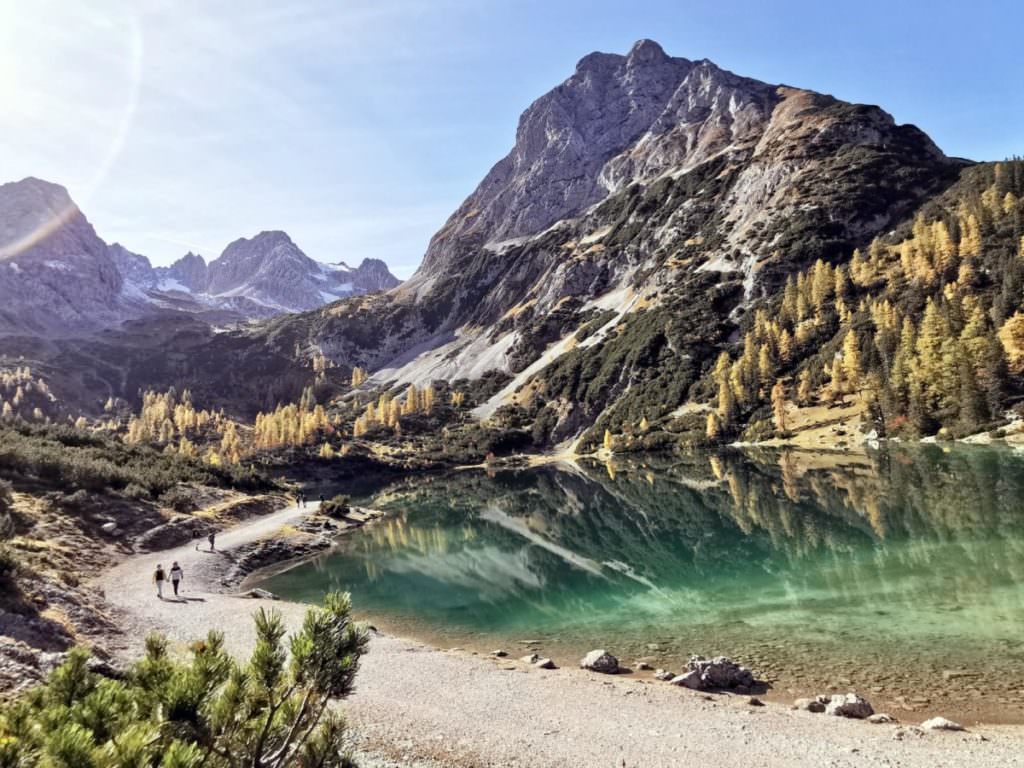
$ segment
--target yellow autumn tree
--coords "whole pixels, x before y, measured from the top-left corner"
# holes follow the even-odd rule
[[[783,436],[787,431],[786,396],[785,385],[782,379],[777,379],[771,391],[771,400],[776,431]]]
[[[1024,314],[1017,312],[1005,321],[998,332],[998,337],[1005,351],[1008,365],[1011,371],[1015,374],[1024,373]]]

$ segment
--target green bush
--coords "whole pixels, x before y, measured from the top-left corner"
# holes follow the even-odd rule
[[[348,496],[342,495],[337,495],[332,498],[323,502],[320,507],[320,512],[323,514],[333,518],[338,518],[342,517],[350,511],[350,501]]]
[[[172,660],[166,640],[156,635],[147,639],[145,655],[123,680],[104,678],[88,670],[88,653],[76,648],[43,686],[0,711],[0,767],[5,768],[231,768],[305,766],[344,768],[355,765],[345,752],[343,719],[328,704],[349,695],[368,639],[364,630],[351,622],[349,596],[339,593],[327,594],[323,608],[310,609],[301,630],[284,643],[285,631],[279,614],[261,609],[254,615],[258,640],[248,663],[240,664],[226,653],[221,633],[211,632],[204,641],[193,644],[189,662]]]
[[[131,485],[144,489],[152,496],[157,496],[183,482],[253,491],[267,490],[274,484],[251,467],[236,465],[211,466],[198,459],[165,453],[143,445],[128,445],[116,438],[89,433],[66,426],[40,425],[17,422],[0,426],[0,476],[37,487],[57,489],[66,493],[85,492],[124,491]]]

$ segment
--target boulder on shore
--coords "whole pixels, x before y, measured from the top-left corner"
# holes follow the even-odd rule
[[[688,671],[674,678],[671,683],[698,690],[721,689],[743,689],[748,692],[756,682],[752,672],[745,667],[737,664],[727,657],[721,656],[709,660],[702,656],[696,655],[690,658],[687,667]]]
[[[554,663],[550,658],[540,658],[534,662],[533,661],[533,666],[540,669],[557,669],[557,667]]]
[[[677,676],[672,672],[664,669],[658,668],[654,673],[653,678],[663,681],[670,681]]]
[[[869,702],[858,694],[852,693],[833,695],[826,705],[826,714],[831,715],[857,719],[866,719],[875,713]]]
[[[616,674],[619,669],[619,664],[618,659],[603,649],[590,651],[581,661],[579,667],[604,674]]]

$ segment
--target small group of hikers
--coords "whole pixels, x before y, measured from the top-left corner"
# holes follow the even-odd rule
[[[183,579],[183,571],[178,562],[174,561],[168,573],[164,571],[162,564],[158,564],[154,573],[153,579],[156,586],[157,594],[158,598],[163,599],[163,592],[164,582],[168,580],[171,582],[174,595],[178,597],[180,584]]]
[[[307,500],[305,493],[300,493],[297,497],[297,506],[300,508],[305,508]],[[319,499],[320,502],[323,503],[325,499],[323,494],[320,494]]]
[[[172,584],[174,596],[178,596],[180,584],[183,578],[183,571],[176,560],[168,573],[165,571],[162,564],[158,564],[153,576],[158,598],[163,599],[163,590],[164,582],[169,580]],[[196,551],[199,551],[200,535],[198,530],[193,529],[192,536]],[[207,537],[211,553],[215,551],[215,532],[210,532]],[[305,493],[299,493],[297,500],[298,505],[301,509],[306,507],[306,497]],[[324,497],[321,493],[318,500],[323,503]]]

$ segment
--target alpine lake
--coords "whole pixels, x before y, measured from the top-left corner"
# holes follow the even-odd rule
[[[353,503],[386,511],[386,517],[341,537],[333,550],[265,579],[262,586],[287,599],[316,603],[328,589],[350,590],[358,615],[390,633],[485,654],[501,647],[513,658],[535,651],[564,667],[576,666],[585,651],[605,647],[627,667],[638,661],[679,672],[691,654],[726,655],[748,666],[771,686],[765,698],[788,702],[799,696],[856,690],[881,710],[912,721],[939,713],[967,723],[1024,723],[1024,455],[1005,447],[950,445],[891,446],[858,454],[754,450],[557,463],[507,470],[470,469],[408,477],[353,496]]]

